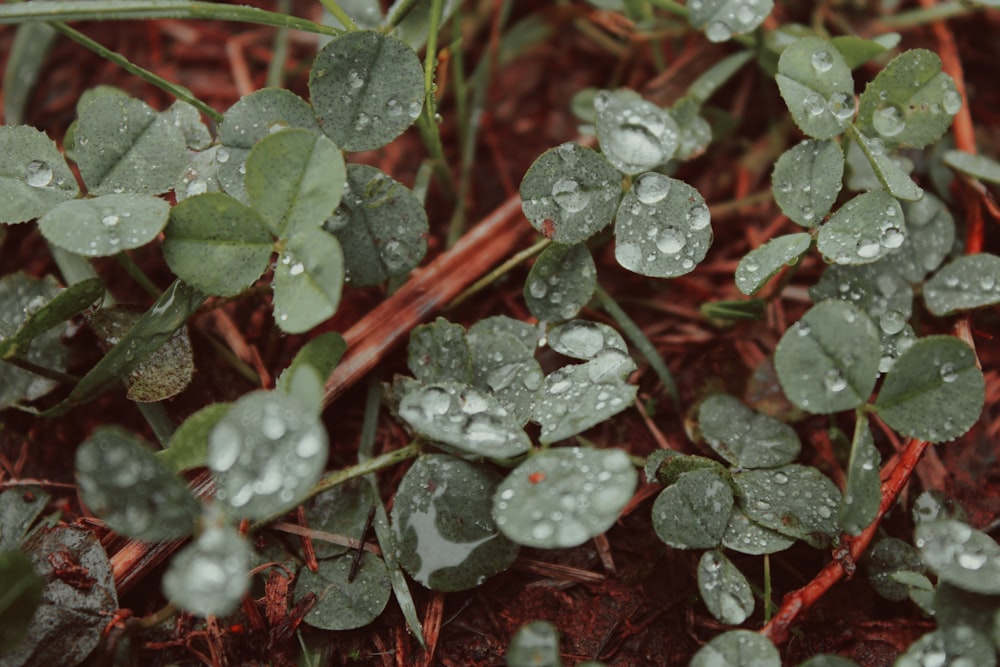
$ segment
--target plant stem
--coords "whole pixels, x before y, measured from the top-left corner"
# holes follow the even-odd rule
[[[342,34],[344,30],[321,25],[308,20],[247,6],[184,0],[119,0],[111,4],[104,0],[36,0],[32,2],[19,2],[0,4],[0,25],[36,22],[65,21],[96,21],[162,19],[198,19],[231,21],[291,28],[306,32],[335,36]]]
[[[653,344],[637,325],[608,293],[598,286],[595,295],[602,308],[616,321],[626,335],[650,364],[660,379],[665,389],[671,397],[676,411],[680,414],[680,402],[676,384],[667,366]]]
[[[173,420],[167,414],[162,402],[141,402],[135,401],[136,405],[154,433],[163,448],[167,448],[173,434],[177,427]]]
[[[126,71],[150,83],[178,99],[188,103],[217,122],[222,120],[223,115],[195,97],[186,87],[171,82],[131,62],[124,56],[107,48],[64,23],[54,21],[49,24],[59,32],[105,59],[114,63]]]
[[[332,0],[320,0],[321,4],[333,17],[337,19],[344,28],[348,31],[357,31],[358,27],[353,21],[351,17],[342,9],[336,1]]]
[[[277,29],[274,38],[271,60],[268,67],[266,82],[266,87],[283,87],[285,79],[284,70],[287,57],[288,45],[288,29],[284,27]],[[289,13],[291,9],[291,0],[278,0],[276,9],[281,13]]]
[[[415,7],[419,0],[408,0],[400,5],[389,19],[386,26],[391,29],[397,27]]]
[[[959,1],[941,3],[931,7],[904,11],[892,16],[887,16],[880,19],[881,27],[889,29],[901,29],[917,27],[940,20],[944,20],[976,11],[978,8]]]
[[[126,252],[120,252],[114,257],[125,270],[140,286],[145,291],[153,298],[157,299],[162,295],[162,291],[152,282]]]
[[[421,452],[420,444],[412,443],[404,447],[372,458],[348,468],[331,473],[319,481],[308,494],[311,497],[345,482],[398,464],[415,457]],[[273,517],[259,523],[263,524],[277,517]]]
[[[518,252],[492,271],[477,281],[451,301],[448,305],[449,310],[456,307],[505,274],[524,261],[540,253],[552,243],[549,239],[542,239],[530,247]]]
[[[79,382],[79,377],[44,367],[23,359],[15,357],[0,360],[39,376],[65,384],[73,385]]]

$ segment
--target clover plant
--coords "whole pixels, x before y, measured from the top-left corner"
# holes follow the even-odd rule
[[[423,202],[427,182],[412,190],[355,154],[382,149],[416,124],[446,194],[469,193],[467,163],[453,184],[438,126],[439,30],[450,18],[461,35],[462,3],[448,2],[326,3],[328,26],[248,7],[165,5],[136,0],[145,16],[206,16],[292,27],[326,36],[308,71],[308,100],[281,87],[261,87],[220,114],[193,95],[97,46],[102,53],[178,97],[165,111],[108,86],[85,92],[61,146],[28,125],[0,125],[0,223],[38,226],[62,277],[8,271],[0,280],[0,409],[21,409],[33,419],[61,418],[123,381],[162,446],[116,423],[95,425],[73,454],[80,501],[111,532],[143,543],[181,541],[162,576],[162,593],[178,609],[203,617],[236,615],[256,572],[278,564],[294,579],[283,598],[315,630],[352,630],[373,624],[393,598],[417,641],[426,641],[409,582],[443,593],[471,590],[512,567],[523,550],[575,548],[611,530],[637,494],[639,466],[653,489],[648,526],[667,549],[700,551],[689,574],[708,613],[730,629],[705,642],[690,659],[693,666],[779,666],[780,631],[747,629],[771,615],[769,582],[760,592],[742,564],[804,544],[831,552],[842,572],[853,572],[856,544],[872,587],[887,600],[915,602],[938,626],[903,652],[896,665],[995,664],[1000,641],[1000,545],[939,494],[927,491],[915,501],[913,542],[885,536],[863,555],[875,528],[899,493],[880,470],[885,442],[946,443],[966,435],[981,416],[988,384],[970,337],[941,335],[943,318],[1000,303],[1000,257],[959,239],[946,167],[972,179],[1000,183],[997,161],[939,145],[966,102],[937,54],[926,48],[897,50],[900,35],[833,35],[798,24],[778,25],[771,0],[591,1],[606,11],[621,11],[655,45],[672,31],[742,48],[709,64],[668,106],[624,86],[581,89],[570,102],[581,133],[541,153],[525,171],[518,187],[521,210],[540,241],[505,269],[526,260],[522,318],[496,313],[475,322],[407,318],[409,375],[372,385],[355,466],[332,454],[325,416],[331,381],[354,338],[322,329],[337,314],[345,286],[398,288],[423,261],[432,229]],[[680,393],[658,349],[601,286],[598,259],[613,256],[620,268],[649,279],[678,279],[698,270],[714,241],[712,206],[681,174],[725,135],[726,119],[708,102],[745,67],[757,67],[787,110],[796,140],[773,160],[768,197],[797,230],[764,238],[732,267],[735,288],[749,299],[704,304],[711,321],[759,317],[803,265],[823,265],[820,277],[800,292],[812,300],[765,352],[789,408],[782,412],[716,388]],[[100,642],[100,619],[120,604],[108,556],[92,531],[42,520],[47,495],[0,494],[0,609],[3,664],[77,664]],[[207,308],[264,298],[280,333],[308,335],[278,378],[227,402],[208,403],[176,425],[157,407],[185,390],[196,372],[189,321]],[[647,361],[678,408],[687,407],[688,445],[639,457],[630,447],[597,447],[586,434],[650,398],[637,384]],[[504,660],[511,666],[561,664],[558,626],[539,619],[514,633]],[[0,7],[3,22],[101,18],[110,10],[40,0]],[[841,485],[817,466],[801,434],[819,422],[847,444]],[[146,309],[116,302],[97,258],[116,258],[152,297]],[[95,333],[105,352],[81,377],[71,376],[69,336],[78,317]],[[301,548],[268,542],[265,526],[294,510],[316,537]],[[378,456],[372,451],[382,402],[412,444]],[[131,258],[134,251],[160,252],[173,281],[162,291]],[[460,131],[466,157],[479,119],[459,83],[459,112],[476,119]],[[408,461],[388,497],[373,473]],[[67,643],[61,605],[87,612]],[[802,665],[851,665],[844,657],[817,654]],[[89,40],[60,22],[55,27],[82,42]],[[184,475],[205,469],[197,488]],[[73,572],[87,585],[64,585]]]

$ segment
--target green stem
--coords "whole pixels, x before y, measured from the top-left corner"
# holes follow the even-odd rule
[[[679,396],[676,384],[669,369],[652,343],[640,328],[627,314],[611,296],[598,286],[595,295],[602,308],[616,321],[625,334],[649,363],[660,379],[665,389],[671,397],[676,411],[681,414]]]
[[[358,27],[353,21],[351,17],[340,7],[338,3],[333,0],[319,0],[324,8],[348,31],[357,31]]]
[[[14,357],[0,360],[39,376],[62,383],[72,385],[76,384],[80,378],[76,376],[64,373],[38,365],[24,359]]]
[[[114,257],[134,281],[135,280],[152,298],[157,299],[162,295],[162,291],[156,286],[126,252],[120,252]]]
[[[769,554],[764,554],[763,563],[764,591],[763,599],[764,605],[764,621],[766,625],[770,621],[773,612],[777,609],[772,600],[772,591],[771,576]]]
[[[408,0],[400,5],[389,19],[386,28],[393,29],[399,25],[413,9],[420,0]]]
[[[349,480],[361,477],[398,464],[416,457],[421,451],[420,444],[412,443],[408,446],[372,458],[345,469],[333,472],[319,481],[309,493],[310,497],[332,488]]]
[[[0,24],[17,24],[30,22],[135,20],[150,19],[198,19],[231,21],[291,28],[307,32],[336,36],[342,34],[343,30],[321,25],[308,20],[247,6],[185,0],[120,0],[110,3],[105,0],[37,0],[30,2],[20,2],[0,4]]]
[[[976,11],[980,8],[963,2],[955,1],[953,2],[944,2],[927,8],[923,8],[907,11],[891,16],[884,17],[880,21],[882,27],[892,29],[902,29],[916,27],[941,20],[945,20]]]
[[[682,18],[687,18],[688,14],[688,9],[683,5],[673,0],[649,0],[651,5],[664,10]]]
[[[284,69],[287,58],[289,32],[287,28],[278,28],[275,34],[272,52],[272,57],[267,71],[266,82],[266,87],[283,87],[285,79]],[[277,0],[276,10],[281,13],[289,13],[291,9],[291,0]]]
[[[105,59],[114,63],[126,71],[156,86],[176,98],[188,103],[217,122],[222,121],[223,115],[195,97],[187,88],[171,82],[131,62],[124,56],[103,46],[99,43],[62,22],[53,21],[50,25],[59,32]]]
[[[165,450],[169,445],[171,438],[177,427],[175,422],[170,418],[161,402],[154,402],[148,403],[140,402],[136,402],[136,405],[147,422],[150,426],[161,445]]]
[[[447,309],[451,309],[457,306],[506,273],[524,261],[540,253],[552,243],[549,239],[543,239],[530,247],[519,252],[465,290],[449,303]]]

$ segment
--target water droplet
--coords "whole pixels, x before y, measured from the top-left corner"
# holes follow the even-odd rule
[[[890,335],[894,335],[900,332],[906,326],[906,319],[903,314],[895,310],[889,310],[879,317],[879,325],[883,332]]]
[[[741,22],[747,28],[751,27],[757,18],[757,16],[752,7],[748,4],[743,4],[737,9],[736,16],[737,20]]]
[[[809,324],[803,321],[799,321],[797,324],[797,334],[800,336],[808,336],[811,332],[811,328]]]
[[[858,246],[856,252],[859,258],[870,259],[875,257],[880,253],[881,249],[880,243],[869,240],[861,242]]]
[[[637,198],[644,204],[651,205],[661,201],[668,196],[671,184],[671,179],[661,174],[650,172],[639,177],[633,186],[633,190]]]
[[[976,553],[968,551],[964,551],[957,556],[957,563],[966,570],[978,570],[986,563],[988,559],[987,555],[980,553]]]
[[[50,166],[46,162],[38,160],[33,160],[25,166],[24,180],[30,187],[43,187],[49,184],[53,178],[53,172]]]
[[[940,366],[939,370],[939,374],[943,382],[948,383],[954,383],[958,378],[959,374],[956,366],[953,363],[947,362]]]
[[[826,102],[821,96],[815,93],[810,93],[803,101],[803,106],[809,115],[813,117],[817,117],[823,114],[826,110]]]
[[[105,227],[114,228],[120,221],[120,217],[116,214],[107,214],[102,219],[102,223]]]
[[[697,231],[706,228],[710,222],[710,213],[708,207],[703,204],[696,204],[689,209],[686,215],[688,225],[691,230]]]
[[[230,155],[228,151],[223,148],[219,148],[216,152],[215,158],[218,163],[222,164],[228,162]]]
[[[634,364],[628,355],[621,351],[614,348],[606,348],[593,358],[587,365],[588,377],[595,382],[602,382],[620,377],[634,369]]]
[[[847,381],[843,373],[838,369],[834,368],[827,371],[824,376],[824,385],[828,391],[838,393],[844,390],[847,386]]]
[[[754,258],[750,257],[745,257],[742,263],[744,270],[749,273],[756,273],[760,269],[760,265]]]
[[[289,274],[293,276],[302,274],[306,270],[302,262],[297,262],[289,268]]]
[[[427,419],[432,419],[437,416],[443,415],[447,413],[451,405],[451,396],[443,387],[431,386],[424,389],[419,402],[421,407]]]
[[[572,356],[584,359],[591,359],[604,348],[604,340],[601,330],[590,323],[576,322],[565,327],[559,335],[559,345]]]
[[[365,83],[364,77],[355,71],[350,71],[348,78],[348,83],[352,89],[357,89],[362,87]]]
[[[955,115],[961,108],[963,102],[960,94],[955,89],[949,89],[943,94],[942,104],[945,111],[951,115]]]
[[[732,31],[727,25],[720,21],[712,21],[705,27],[705,34],[708,39],[713,42],[723,42],[729,40],[732,36]]]
[[[838,120],[848,120],[852,118],[855,112],[856,104],[853,94],[843,93],[833,93],[830,97],[828,103],[829,110]]]
[[[590,200],[590,195],[586,191],[582,189],[578,181],[573,178],[560,178],[553,184],[551,193],[557,204],[569,213],[576,213],[586,208]]]
[[[463,392],[460,398],[461,408],[462,412],[469,415],[479,414],[487,411],[490,406],[485,396],[473,390],[470,389]]]
[[[829,71],[833,65],[833,58],[829,51],[821,49],[814,52],[811,57],[811,62],[812,66],[816,71],[821,73]]]
[[[890,104],[879,109],[874,112],[872,121],[875,129],[879,134],[885,137],[892,137],[898,135],[905,129],[906,125],[901,109],[898,106]]]
[[[551,385],[548,389],[549,393],[556,395],[564,393],[569,390],[572,384],[569,380],[563,379],[557,381]]]
[[[200,179],[196,179],[189,182],[185,190],[186,196],[190,197],[207,192],[208,188],[206,181]]]
[[[788,475],[782,472],[777,472],[773,477],[774,482],[778,484],[784,484],[788,482]]]
[[[672,226],[668,226],[663,229],[656,238],[656,244],[659,250],[666,254],[675,254],[679,252],[684,248],[686,241],[684,234],[680,231]]]
[[[880,242],[883,247],[890,249],[895,249],[900,247],[905,240],[905,236],[902,230],[896,227],[889,227],[882,231]]]

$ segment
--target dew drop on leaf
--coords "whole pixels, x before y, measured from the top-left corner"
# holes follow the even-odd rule
[[[675,254],[681,251],[685,245],[686,241],[683,233],[671,226],[667,226],[657,235],[656,244],[660,251],[669,254]]]
[[[555,181],[552,187],[552,195],[558,205],[570,213],[575,213],[583,210],[588,205],[590,198],[590,194],[585,191],[576,179],[565,177]]]
[[[939,374],[943,382],[948,383],[953,383],[958,377],[958,372],[955,365],[949,362],[941,365],[939,369]]]
[[[649,172],[640,176],[636,181],[633,189],[640,202],[649,205],[655,204],[666,198],[670,190],[671,180],[661,174],[653,172]]]
[[[811,57],[811,64],[816,71],[821,73],[829,71],[833,64],[833,59],[828,50],[821,49],[814,52]]]
[[[884,333],[891,335],[897,334],[903,329],[906,324],[906,319],[903,314],[895,310],[888,310],[879,317],[879,323],[880,327]]]
[[[710,213],[708,207],[703,204],[697,204],[688,210],[687,216],[688,226],[693,230],[700,230],[706,228],[710,222]]]
[[[713,21],[706,26],[705,30],[705,34],[708,39],[713,42],[724,42],[731,38],[733,32],[722,21]]]
[[[962,97],[956,90],[952,89],[945,92],[943,96],[942,103],[944,109],[948,114],[953,115],[957,114],[962,105]]]
[[[892,137],[902,133],[906,126],[902,113],[899,107],[895,105],[887,105],[875,111],[872,121],[875,130],[881,135],[885,137]]]
[[[49,184],[53,178],[53,171],[46,161],[34,160],[25,165],[25,174],[24,179],[27,184],[32,187],[43,187]]]

